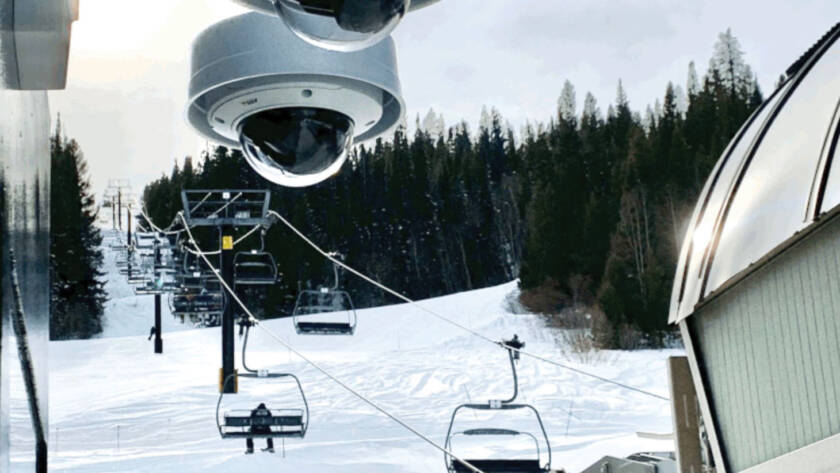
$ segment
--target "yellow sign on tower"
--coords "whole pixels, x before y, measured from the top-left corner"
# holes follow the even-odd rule
[[[234,247],[234,241],[232,236],[223,236],[222,241],[222,249],[225,250],[232,250]]]

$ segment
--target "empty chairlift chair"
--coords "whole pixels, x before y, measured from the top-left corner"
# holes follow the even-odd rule
[[[248,252],[238,252],[234,257],[234,281],[236,285],[272,285],[276,283],[277,279],[277,268],[273,256],[268,252],[252,250]]]
[[[499,437],[508,437],[512,439],[519,437],[527,437],[534,444],[534,458],[502,459],[463,459],[473,466],[486,473],[544,473],[548,471],[548,467],[541,464],[541,454],[539,440],[531,433],[508,429],[490,428],[478,428],[452,433],[446,445],[447,450],[452,447],[452,440],[459,436],[478,438],[479,437],[487,438],[492,436]],[[461,473],[469,473],[473,471],[461,462],[453,459],[448,462],[450,472]]]
[[[518,381],[515,361],[519,355],[509,347],[519,348],[523,345],[516,339],[502,343],[508,350],[514,382],[514,395],[508,400],[492,400],[482,404],[474,403],[460,405],[453,412],[447,433],[445,444],[446,450],[454,453],[474,467],[486,473],[546,473],[550,471],[551,461],[551,446],[541,418],[538,411],[532,405],[514,402],[518,394]],[[532,432],[505,428],[487,427],[469,429],[461,431],[453,431],[458,413],[465,410],[490,411],[505,413],[517,410],[524,410],[532,413],[540,429],[536,434]],[[505,440],[507,443],[525,439],[534,445],[533,454],[528,457],[500,458],[490,455],[475,456],[461,455],[453,449],[453,441],[457,438],[464,438],[476,442]],[[449,453],[445,453],[444,457],[448,473],[465,473],[473,471],[465,464],[452,457]],[[487,451],[487,445],[483,445],[482,451]],[[545,450],[541,450],[541,443],[545,445]]]
[[[322,288],[318,290],[303,290],[299,293],[293,313],[294,326],[298,334],[311,335],[353,335],[356,326],[357,318],[351,297],[347,292],[328,288]]]

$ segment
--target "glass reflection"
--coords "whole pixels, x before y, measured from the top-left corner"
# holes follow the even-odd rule
[[[840,117],[835,119],[834,128],[829,137],[827,155],[827,161],[831,166],[828,172],[828,178],[825,189],[822,204],[818,212],[823,213],[828,211],[840,204],[840,165],[837,163],[840,158],[837,150],[840,145]],[[840,108],[840,101],[838,101],[838,108]]]
[[[691,312],[700,295],[699,293],[703,274],[701,270],[716,224],[726,198],[730,193],[734,179],[750,146],[772,110],[781,97],[785,94],[790,83],[788,82],[768,99],[745,126],[750,127],[743,132],[740,139],[730,151],[725,152],[723,156],[730,155],[726,162],[719,161],[709,178],[691,221],[695,226],[689,230],[682,249],[687,254],[682,254],[675,284],[682,284],[683,274],[685,277],[681,302],[679,298],[680,292],[675,289],[671,308],[672,317],[686,315]],[[719,176],[711,189],[712,182],[719,173]],[[704,209],[702,205],[707,201]]]
[[[16,459],[15,470],[35,470],[31,465],[36,456],[32,424],[24,393],[22,368],[25,364],[35,376],[31,385],[38,394],[38,411],[43,430],[48,432],[48,387],[47,356],[49,332],[49,180],[50,163],[49,142],[50,120],[46,92],[25,92],[0,89],[0,216],[0,365],[0,471],[10,471],[10,452],[14,449]],[[10,259],[11,249],[15,255],[20,301],[23,307],[23,324],[15,324],[19,329],[25,325],[30,364],[18,357],[17,339],[11,317],[18,299],[13,292]],[[46,471],[46,444],[39,449],[42,471]],[[9,50],[9,42],[0,36],[0,58]],[[4,61],[0,60],[0,84],[7,73]],[[14,406],[14,424],[10,425],[10,412]]]
[[[756,261],[807,224],[805,220],[812,182],[818,165],[827,126],[831,122],[837,98],[840,94],[840,43],[835,42],[810,71],[781,110],[757,149],[754,157],[732,202],[710,270],[706,294],[714,290],[734,275]]]

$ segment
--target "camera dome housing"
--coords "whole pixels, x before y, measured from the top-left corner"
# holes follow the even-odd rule
[[[259,12],[280,17],[292,31],[302,39],[316,46],[337,51],[354,51],[369,47],[383,40],[395,29],[406,13],[434,3],[439,0],[233,0]]]
[[[205,138],[233,147],[241,147],[250,165],[261,175],[272,182],[289,187],[303,187],[321,182],[339,170],[353,144],[383,135],[401,121],[405,109],[400,90],[393,40],[388,38],[367,49],[347,53],[325,50],[300,39],[279,18],[249,12],[213,25],[198,36],[192,46],[189,98],[186,112],[188,123]]]
[[[270,109],[246,117],[240,126],[240,140],[244,154],[249,163],[257,172],[275,182],[294,180],[295,186],[304,186],[322,181],[321,176],[331,176],[341,168],[351,147],[354,124],[351,118],[339,112],[316,108],[293,107],[295,108]]]
[[[339,51],[349,51],[362,49],[379,42],[394,30],[407,11],[410,0],[274,0],[274,6],[279,16],[296,35],[313,45]]]

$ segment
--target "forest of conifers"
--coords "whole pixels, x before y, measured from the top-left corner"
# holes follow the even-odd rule
[[[763,98],[754,75],[744,61],[736,39],[728,32],[721,34],[705,75],[699,78],[692,62],[685,85],[666,84],[662,99],[643,113],[634,112],[619,81],[615,102],[602,111],[591,94],[586,94],[580,113],[574,87],[567,81],[562,87],[556,114],[548,123],[527,126],[515,133],[496,110],[485,112],[478,130],[470,130],[465,122],[446,129],[442,117],[430,112],[409,135],[402,126],[388,139],[358,147],[340,174],[312,188],[294,189],[275,187],[252,172],[239,151],[217,146],[195,161],[189,158],[146,187],[143,197],[149,216],[159,224],[168,224],[181,208],[180,189],[265,188],[272,190],[272,206],[322,247],[339,252],[348,264],[412,298],[425,298],[497,284],[519,278],[523,302],[528,308],[560,318],[572,311],[590,313],[599,346],[617,347],[661,346],[667,336],[667,311],[675,265],[686,221],[706,177],[731,137]],[[262,308],[268,316],[288,315],[299,287],[332,284],[332,266],[281,225],[269,231],[265,246],[276,258],[283,280],[268,293]],[[344,274],[341,282],[360,308],[397,302],[354,276]]]

